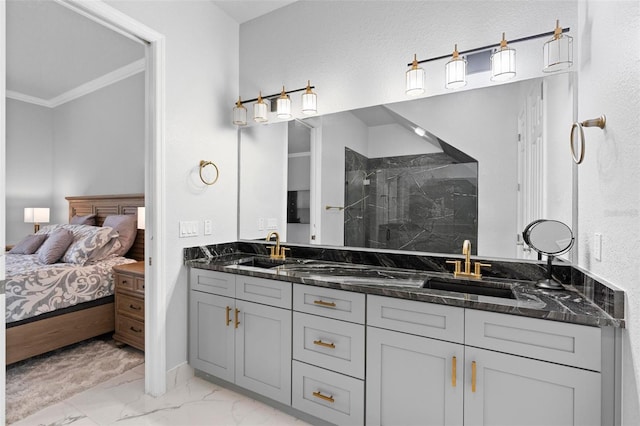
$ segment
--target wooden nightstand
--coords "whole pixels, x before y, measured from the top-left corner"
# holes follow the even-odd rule
[[[144,351],[144,345],[145,341],[144,332],[144,325],[145,315],[144,307],[145,269],[144,262],[137,262],[113,267],[115,287],[115,333],[113,337],[116,343],[127,344]]]

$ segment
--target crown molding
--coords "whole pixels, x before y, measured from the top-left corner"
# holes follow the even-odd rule
[[[81,97],[118,82],[146,70],[146,60],[143,58],[122,67],[68,91],[48,100],[43,99],[13,91],[7,90],[6,97],[12,99],[30,103],[50,108],[54,108],[63,104]]]

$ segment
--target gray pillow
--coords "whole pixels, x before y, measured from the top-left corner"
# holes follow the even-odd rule
[[[51,233],[43,244],[38,252],[38,261],[43,264],[49,264],[56,263],[65,253],[67,249],[74,239],[73,234],[70,230],[64,229],[57,229]]]
[[[129,251],[135,240],[137,233],[137,223],[135,215],[112,215],[106,217],[103,226],[106,227],[110,227],[117,231],[119,235],[118,238],[121,244],[121,248],[115,253],[119,256],[124,256]]]
[[[8,253],[15,254],[22,254],[29,255],[35,253],[36,251],[43,243],[47,239],[47,235],[42,234],[38,235],[33,234],[25,237],[12,248]]]
[[[86,225],[96,226],[95,214],[89,214],[91,215],[80,216],[74,215],[71,219],[69,224]]]

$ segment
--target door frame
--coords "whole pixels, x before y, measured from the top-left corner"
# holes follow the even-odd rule
[[[165,190],[165,136],[164,132],[165,110],[165,37],[149,27],[101,1],[54,0],[59,4],[76,12],[129,38],[145,45],[146,64],[145,83],[145,205],[146,209],[145,244],[145,280],[154,284],[145,287],[145,392],[154,396],[158,396],[166,393],[166,285],[163,265],[166,265],[166,250],[164,246],[165,214],[164,194]],[[0,62],[6,57],[6,52]]]

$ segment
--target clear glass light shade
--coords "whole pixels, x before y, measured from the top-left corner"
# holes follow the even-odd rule
[[[464,58],[456,57],[448,62],[445,66],[445,88],[450,89],[456,89],[464,86],[467,84],[466,77],[466,72],[467,62]]]
[[[302,95],[302,110],[303,114],[307,115],[316,114],[317,112],[317,95],[313,92],[311,88],[310,82],[309,80],[305,91]]]
[[[406,72],[406,94],[410,96],[416,96],[425,92],[425,72],[423,68],[417,67],[413,67]]]
[[[264,122],[268,121],[267,114],[267,106],[261,99],[256,103],[254,104],[253,108],[254,110],[253,115],[254,121],[259,122]]]
[[[507,48],[501,48],[493,53],[490,60],[491,64],[491,81],[506,81],[516,76],[516,53],[515,49]]]
[[[282,96],[277,99],[277,117],[279,118],[286,119],[291,118],[291,101],[288,95],[284,95],[284,97]]]
[[[245,107],[241,104],[240,105],[236,104],[236,105],[233,109],[233,124],[241,126],[243,126],[247,125],[247,111]]]
[[[543,68],[543,72],[553,72],[569,68],[573,63],[573,37],[563,34],[559,34],[544,44],[543,49],[543,60],[544,64]]]

